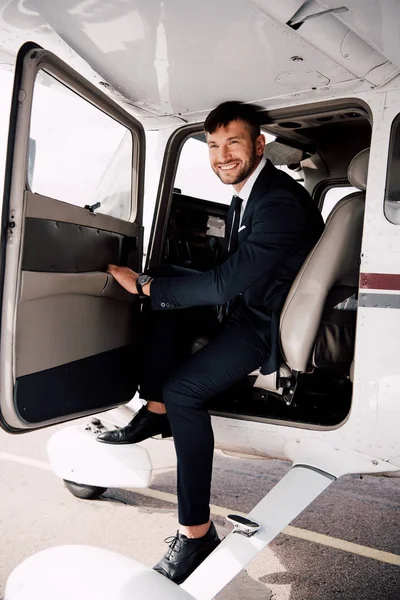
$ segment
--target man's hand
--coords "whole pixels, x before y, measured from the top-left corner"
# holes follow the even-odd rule
[[[136,286],[136,282],[138,278],[138,274],[127,267],[112,265],[114,264],[109,264],[107,270],[107,272],[112,275],[117,282],[129,292],[133,294],[138,294]]]

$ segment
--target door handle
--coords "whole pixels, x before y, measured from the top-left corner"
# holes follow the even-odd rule
[[[84,208],[88,210],[91,214],[96,214],[95,211],[97,209],[101,206],[101,202],[96,202],[95,204],[91,205],[85,205]]]

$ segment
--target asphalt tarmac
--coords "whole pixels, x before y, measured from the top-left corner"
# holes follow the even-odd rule
[[[311,505],[217,596],[217,600],[400,600],[400,478],[348,476],[335,483]],[[171,440],[149,440],[143,444],[149,449],[154,467],[151,489],[140,491],[109,489],[99,501],[79,500],[71,495],[51,470],[46,453],[46,442],[56,427],[20,436],[12,436],[0,431],[0,599],[3,595],[8,574],[23,560],[38,551],[52,546],[66,544],[86,544],[108,548],[131,557],[148,566],[155,564],[167,549],[164,538],[175,533],[177,527],[175,455]],[[213,518],[221,537],[231,530],[224,517],[227,511],[247,513],[287,471],[290,466],[282,461],[237,459],[216,451],[212,494]]]

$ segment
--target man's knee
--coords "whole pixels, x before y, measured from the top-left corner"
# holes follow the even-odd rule
[[[200,385],[196,381],[185,378],[178,375],[173,375],[167,379],[163,386],[162,391],[163,400],[167,410],[171,411],[182,408],[193,409],[200,409],[204,408],[206,399]]]
[[[173,376],[169,376],[162,386],[162,394],[164,403],[166,407],[167,411],[171,411],[175,408],[183,404],[182,401],[182,392],[181,387],[179,384],[179,380]]]

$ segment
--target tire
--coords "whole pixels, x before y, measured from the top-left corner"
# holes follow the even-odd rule
[[[76,497],[82,499],[91,500],[98,499],[107,489],[107,488],[89,485],[85,485],[66,480],[64,480],[64,484],[70,493]]]

